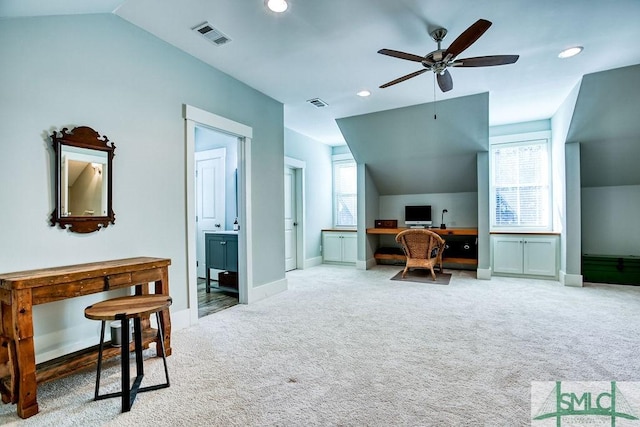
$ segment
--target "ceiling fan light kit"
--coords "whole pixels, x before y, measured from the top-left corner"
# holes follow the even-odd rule
[[[439,86],[442,92],[453,90],[453,80],[447,68],[452,67],[481,67],[512,64],[518,60],[519,55],[499,55],[475,57],[471,58],[457,59],[460,54],[474,43],[488,30],[492,23],[483,19],[479,19],[454,40],[448,49],[441,49],[441,42],[447,34],[447,29],[439,28],[430,33],[431,37],[437,44],[437,50],[421,56],[389,49],[380,49],[378,53],[398,58],[421,63],[424,68],[381,85],[380,88],[385,88],[417,76],[427,71],[431,71],[435,74]]]

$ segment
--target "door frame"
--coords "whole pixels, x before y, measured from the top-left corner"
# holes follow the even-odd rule
[[[195,198],[195,182],[193,178],[195,173],[195,126],[207,127],[217,131],[237,137],[238,143],[238,194],[237,198],[238,208],[238,220],[241,226],[238,235],[238,275],[239,303],[247,304],[250,299],[249,295],[253,281],[253,266],[251,250],[252,244],[252,229],[250,220],[252,216],[251,193],[251,143],[253,136],[253,131],[251,127],[245,125],[187,104],[183,104],[183,117],[185,121],[186,183],[186,236],[188,299],[191,324],[198,324],[198,311],[196,251]]]
[[[284,165],[294,170],[295,192],[295,197],[296,207],[295,205],[296,216],[295,220],[298,225],[296,228],[296,269],[305,269],[305,221],[304,223],[305,214],[304,210],[305,206],[305,178],[306,162],[301,160],[285,156]]]

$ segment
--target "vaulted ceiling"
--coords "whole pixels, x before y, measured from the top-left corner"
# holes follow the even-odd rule
[[[340,144],[345,140],[336,123],[336,119],[426,103],[435,100],[445,100],[489,92],[488,117],[490,125],[550,118],[583,75],[640,63],[640,50],[636,47],[640,36],[640,1],[634,0],[498,0],[483,1],[469,0],[289,0],[290,8],[280,16],[267,10],[263,0],[93,0],[89,2],[84,0],[3,0],[0,4],[0,18],[79,13],[113,13],[277,100],[284,104],[286,127],[325,143]],[[378,89],[381,84],[420,69],[421,64],[377,54],[378,49],[385,48],[423,55],[437,48],[429,33],[437,27],[445,27],[449,33],[442,44],[444,48],[480,17],[492,21],[492,27],[460,56],[467,57],[500,54],[519,54],[521,59],[515,64],[497,67],[452,69],[454,89],[444,94],[435,87],[432,73],[427,73],[385,89]],[[206,20],[232,40],[221,46],[215,45],[191,29]],[[573,45],[585,46],[582,55],[560,61],[558,51]],[[329,105],[318,109],[306,101],[318,97]],[[354,94],[361,89],[371,90],[371,97],[361,99]]]

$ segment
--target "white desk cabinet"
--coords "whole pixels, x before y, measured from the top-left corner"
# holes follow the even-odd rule
[[[357,233],[348,231],[328,231],[326,230],[322,232],[322,244],[323,262],[328,263],[334,263],[355,264],[357,259]]]
[[[493,272],[497,274],[537,276],[557,278],[558,262],[558,236],[554,235],[492,235]]]

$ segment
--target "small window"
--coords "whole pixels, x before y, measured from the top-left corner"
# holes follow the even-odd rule
[[[492,229],[509,228],[540,230],[551,230],[550,148],[548,138],[526,138],[513,136],[508,142],[492,142],[490,152],[491,186],[491,223]]]
[[[334,225],[337,227],[355,227],[357,224],[357,167],[355,161],[351,160],[338,160],[333,162],[333,197]]]

